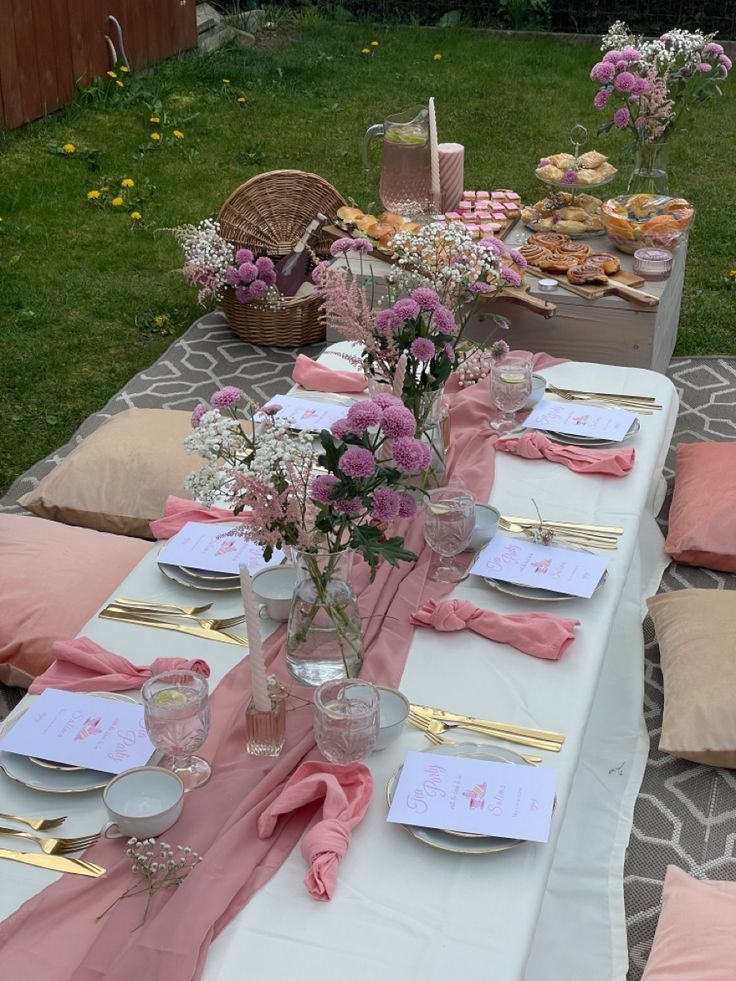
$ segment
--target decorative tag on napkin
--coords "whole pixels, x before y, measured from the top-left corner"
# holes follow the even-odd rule
[[[188,567],[203,571],[238,574],[242,564],[247,566],[251,575],[268,566],[281,564],[284,553],[276,548],[272,557],[267,563],[263,558],[261,546],[239,535],[230,534],[227,525],[212,523],[187,522],[181,530],[167,542],[158,555],[158,563]]]
[[[294,428],[311,432],[318,432],[324,429],[329,429],[334,422],[345,417],[347,413],[347,406],[313,399],[284,395],[274,397],[263,409],[277,410],[271,413],[275,419],[286,422]],[[262,411],[255,415],[255,422],[263,422],[266,414]]]
[[[144,710],[141,704],[98,696],[49,688],[41,694],[0,742],[0,750],[17,754],[37,757],[59,763],[79,766],[116,774],[147,763],[156,749],[147,736],[144,721]]]
[[[636,415],[628,411],[595,406],[585,403],[557,402],[543,398],[525,419],[523,425],[528,428],[617,441],[623,441],[636,419]]]
[[[515,584],[566,593],[584,598],[591,598],[607,567],[607,560],[601,556],[587,552],[540,544],[497,534],[482,551],[469,571],[474,574]]]
[[[409,752],[394,792],[387,820],[391,822],[469,833],[543,842],[548,840],[555,797],[557,770],[540,767],[511,764],[467,757],[457,757],[425,752]]]

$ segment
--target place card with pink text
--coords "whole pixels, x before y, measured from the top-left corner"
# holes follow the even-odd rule
[[[583,402],[579,403],[561,402],[543,399],[524,420],[523,425],[528,428],[615,441],[620,441],[625,438],[637,418],[635,414],[624,410],[596,406]]]
[[[187,522],[177,534],[170,539],[158,554],[158,563],[180,566],[197,570],[239,575],[240,565],[246,565],[251,575],[268,566],[280,564],[285,554],[276,548],[272,557],[268,562],[264,560],[261,547],[241,534],[233,534],[231,528],[218,522]]]
[[[293,428],[310,432],[319,432],[323,429],[329,429],[334,422],[345,417],[347,413],[347,406],[325,401],[321,401],[317,398],[312,399],[286,395],[281,395],[273,398],[263,407],[272,411],[274,419],[286,423]],[[266,419],[263,410],[254,416],[257,423]]]
[[[428,752],[409,752],[395,788],[387,820],[396,823],[468,833],[543,842],[548,841],[554,804],[557,773],[554,769]]]
[[[518,585],[550,590],[584,598],[590,598],[607,570],[607,560],[601,556],[593,553],[554,546],[547,546],[501,534],[497,534],[480,553],[469,571],[473,574]]]
[[[95,695],[49,688],[38,697],[0,741],[0,750],[8,752],[115,774],[147,764],[155,750],[145,730],[143,705],[134,702]]]

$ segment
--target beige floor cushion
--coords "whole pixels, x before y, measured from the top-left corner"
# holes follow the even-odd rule
[[[166,498],[170,495],[189,497],[182,486],[185,477],[204,463],[198,455],[185,453],[182,440],[191,432],[191,413],[187,411],[131,408],[115,415],[79,445],[32,490],[21,497],[18,503],[27,510],[39,516],[69,524],[117,534],[153,539],[147,523],[162,516]]]
[[[647,600],[659,644],[664,682],[664,711],[659,751],[707,765],[736,768],[736,590],[684,589],[675,592],[660,594]]]

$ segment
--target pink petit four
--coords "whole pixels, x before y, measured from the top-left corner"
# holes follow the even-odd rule
[[[476,211],[475,218],[479,221],[491,221],[492,217],[490,213],[485,211]]]
[[[473,201],[476,199],[476,192],[472,190],[465,190],[463,193],[463,199]]]
[[[499,226],[495,223],[489,222],[482,222],[479,226],[481,232],[485,234],[486,233],[491,233],[497,230]]]
[[[491,193],[491,197],[494,201],[503,200],[505,199],[505,192],[501,191],[494,191]]]
[[[473,223],[469,223],[465,225],[465,227],[467,232],[474,238],[479,237],[480,233],[480,229],[479,225]]]
[[[507,199],[511,201],[520,201],[520,195],[513,191],[507,191],[506,194]]]
[[[445,218],[449,221],[454,221],[461,220],[462,218],[461,214],[457,212],[451,211],[453,212],[445,212]]]
[[[476,194],[476,200],[481,201],[487,201],[489,198],[489,191],[478,191]]]
[[[461,212],[472,211],[473,207],[473,202],[464,200],[461,200],[457,206],[457,210]]]
[[[494,220],[502,222],[507,220],[506,212],[497,210],[493,212],[492,216]]]

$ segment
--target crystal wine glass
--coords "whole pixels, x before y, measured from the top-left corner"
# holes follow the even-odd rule
[[[187,791],[203,785],[211,776],[211,768],[207,761],[192,754],[204,743],[210,728],[210,712],[207,681],[201,675],[185,670],[175,670],[159,674],[146,681],[142,690],[146,730],[154,746],[165,753],[158,765],[170,769],[181,777]]]
[[[441,556],[440,562],[430,579],[437,582],[458,583],[467,577],[467,571],[457,566],[454,558],[469,547],[475,527],[475,501],[473,495],[466,489],[455,487],[446,487],[430,491],[424,501],[424,537],[432,549]]]
[[[516,426],[515,412],[524,406],[532,391],[532,365],[529,359],[508,357],[492,365],[490,376],[491,395],[493,401],[501,413],[499,417],[490,421],[491,428],[498,432],[507,432]]]

